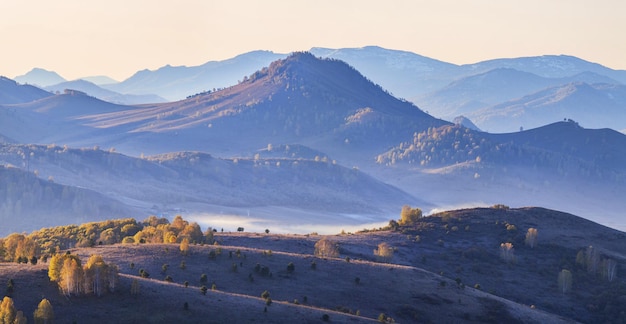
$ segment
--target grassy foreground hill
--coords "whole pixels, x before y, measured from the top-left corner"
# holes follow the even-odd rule
[[[93,246],[67,250],[85,262],[92,255],[101,255],[107,263],[117,264],[119,271],[119,283],[114,291],[102,296],[64,296],[48,277],[48,260],[32,264],[0,263],[0,283],[13,282],[13,289],[5,291],[15,302],[15,307],[32,319],[32,313],[43,296],[52,302],[57,323],[133,323],[138,322],[161,323],[177,321],[186,323],[227,322],[283,323],[287,322],[316,323],[320,322],[347,323],[376,322],[383,313],[389,322],[450,323],[479,322],[494,323],[623,322],[626,297],[623,275],[620,271],[626,255],[626,234],[565,213],[539,208],[508,209],[505,205],[489,208],[450,211],[421,218],[411,224],[400,225],[391,220],[389,228],[324,236],[315,234],[293,235],[265,233],[228,233],[208,231],[200,238],[191,228],[195,226],[177,218],[170,224],[154,218],[139,223],[131,219],[39,230],[26,237],[41,243],[61,242],[59,233],[74,233],[74,237],[100,237]],[[121,227],[126,235],[135,232],[134,238],[149,238],[142,233],[153,225],[168,233],[170,243],[132,243],[107,245],[101,241]],[[335,257],[315,255],[316,245],[322,239],[336,243],[339,254]],[[562,289],[556,278],[563,269],[568,270],[572,279],[569,289]],[[533,247],[525,245],[528,228],[537,229]],[[180,239],[195,238],[186,253],[182,253]],[[382,242],[391,248],[384,258],[375,254],[374,250],[381,250]],[[606,276],[608,260],[616,263],[613,276]],[[507,255],[503,254],[502,242],[513,244]],[[9,250],[8,237],[3,240],[4,254]],[[56,240],[46,239],[44,233],[55,234]],[[131,294],[134,280],[140,288]],[[205,294],[201,291],[202,285],[208,288]]]

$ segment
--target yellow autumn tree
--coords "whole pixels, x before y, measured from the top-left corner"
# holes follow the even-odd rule
[[[187,255],[189,251],[189,239],[185,237],[181,242],[180,245],[180,250],[183,255]]]
[[[87,295],[92,293],[98,296],[103,295],[108,289],[109,267],[104,261],[101,255],[92,255],[88,260],[83,270],[84,274],[84,291]]]
[[[61,269],[62,269],[64,260],[63,255],[59,254],[55,254],[50,258],[49,263],[48,275],[50,280],[54,282],[58,282],[60,278]]]
[[[34,322],[37,324],[48,324],[52,323],[54,318],[54,314],[52,306],[48,300],[44,298],[39,304],[37,309],[34,312]]]
[[[400,222],[399,220],[400,225],[411,225],[416,223],[422,216],[422,210],[419,208],[412,208],[408,205],[407,205],[402,206]]]
[[[537,238],[538,232],[536,228],[529,228],[527,231],[525,238],[525,244],[533,248],[537,245]]]
[[[83,291],[82,289],[83,285],[83,270],[80,263],[80,258],[70,255],[70,257],[66,257],[63,262],[63,266],[61,270],[59,284],[60,289],[66,296],[75,295],[80,295]]]
[[[16,310],[12,298],[5,296],[0,304],[0,323],[8,323],[13,324],[15,320],[17,311]]]

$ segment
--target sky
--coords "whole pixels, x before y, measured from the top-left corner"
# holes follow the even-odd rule
[[[167,64],[192,66],[215,60],[222,60],[253,50],[269,50],[279,53],[307,50],[313,47],[345,48],[375,45],[391,49],[404,50],[452,63],[463,64],[496,58],[559,54],[572,55],[616,69],[626,69],[626,41],[623,34],[626,29],[626,0],[401,0],[384,1],[362,0],[181,0],[173,1],[151,0],[1,0],[0,5],[0,74],[11,78],[24,74],[35,67],[55,71],[68,80],[97,75],[106,75],[120,81],[143,69],[156,69]]]

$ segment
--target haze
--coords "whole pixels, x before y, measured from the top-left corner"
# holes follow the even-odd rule
[[[591,1],[539,0],[521,1],[396,1],[392,3],[379,1],[299,1],[287,2],[278,0],[258,1],[211,1],[189,0],[175,2],[165,1],[88,1],[70,0],[61,2],[31,1],[0,1],[0,42],[3,47],[0,74],[10,77],[24,74],[35,66],[56,71],[68,79],[104,74],[119,80],[125,79],[141,68],[155,69],[164,65],[198,65],[210,60],[222,60],[250,50],[265,49],[283,53],[319,46],[335,48],[373,45],[409,51],[459,64],[495,58],[553,54],[573,55],[617,69],[626,69],[626,43],[619,41],[619,31],[626,30],[623,14],[626,10],[626,2],[617,0]]]

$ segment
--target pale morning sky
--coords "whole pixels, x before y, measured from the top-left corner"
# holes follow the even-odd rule
[[[283,53],[308,49],[315,46],[336,48],[375,45],[393,49],[405,50],[456,64],[471,63],[492,58],[560,54],[573,55],[617,69],[626,69],[626,0],[400,0],[388,1],[356,0],[185,0],[171,1],[149,0],[7,0],[0,2],[0,74],[13,78],[37,67],[56,71],[67,79],[96,75],[107,75],[121,81],[141,69],[155,69],[164,65],[198,65],[211,60],[221,60],[252,50],[263,49]]]

